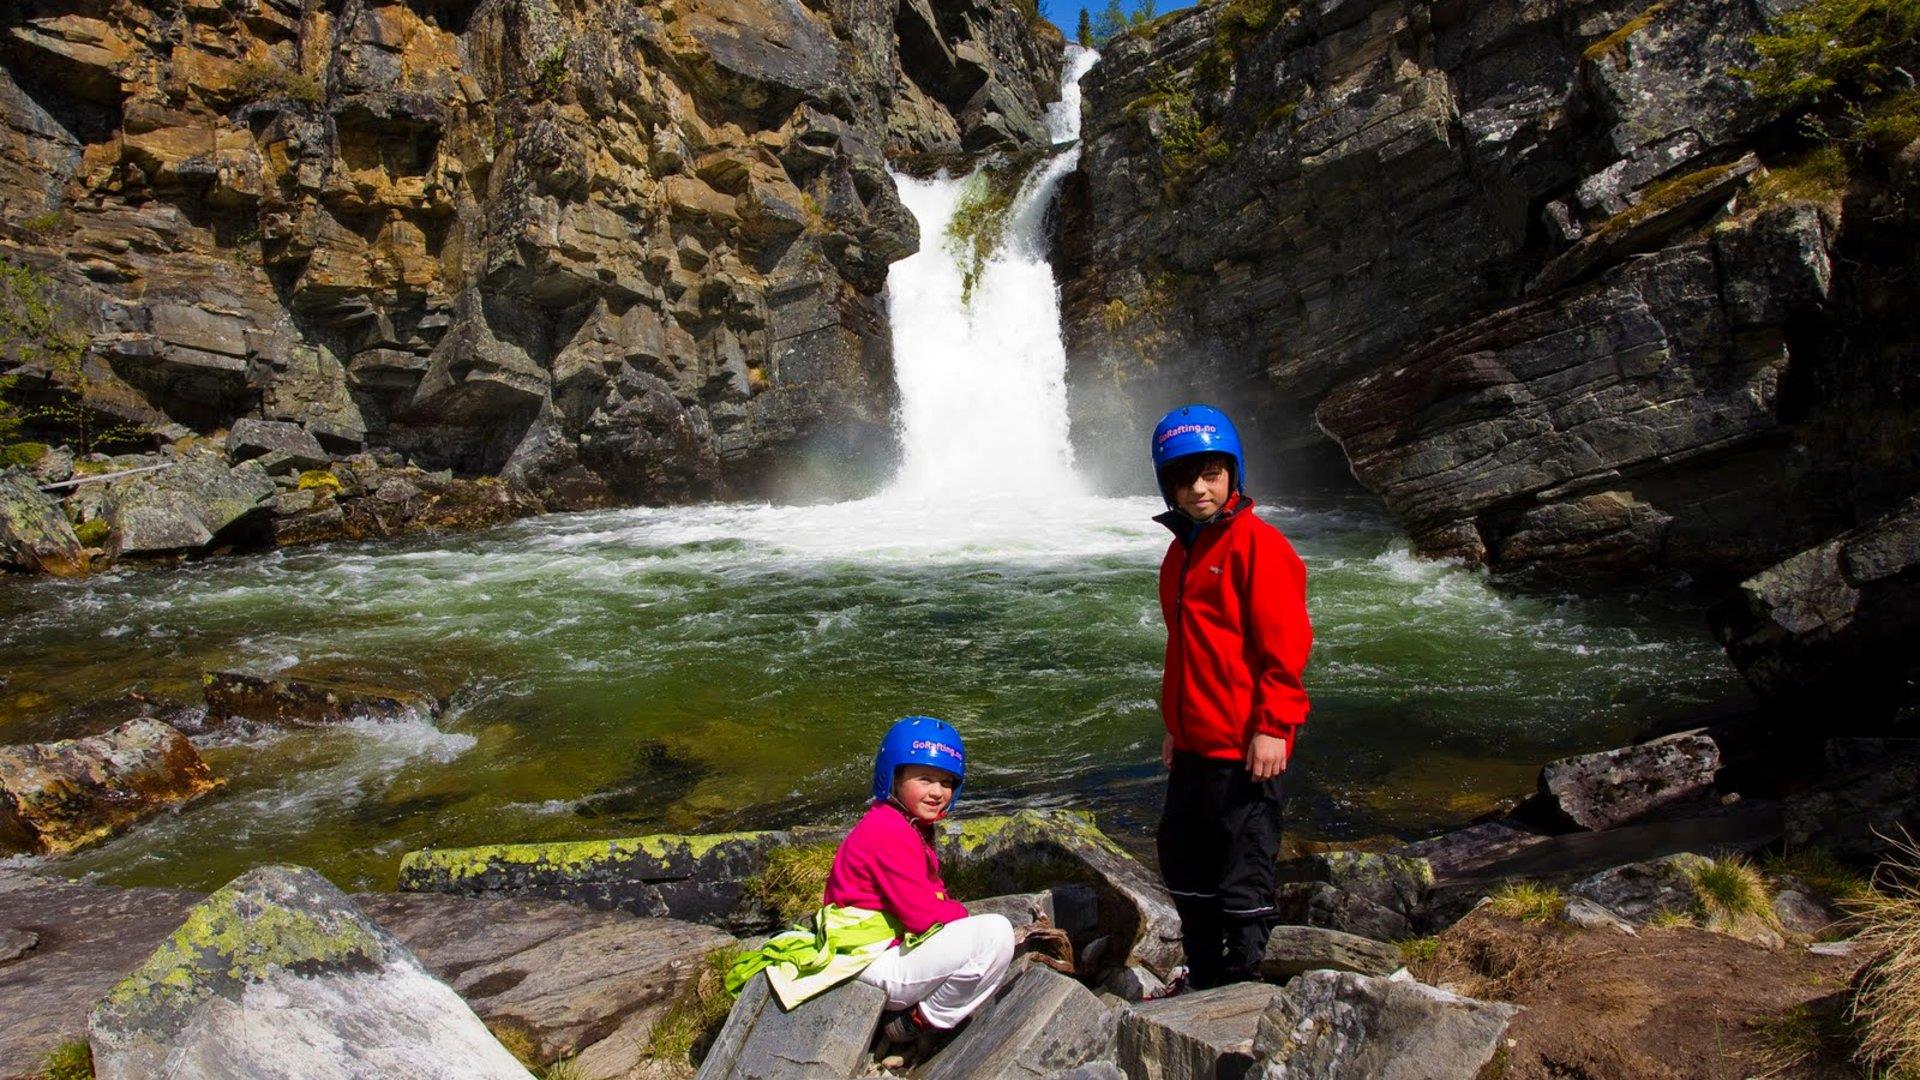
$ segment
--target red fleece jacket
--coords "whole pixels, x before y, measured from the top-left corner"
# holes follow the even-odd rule
[[[897,917],[909,934],[923,933],[937,923],[948,923],[968,916],[965,906],[949,898],[940,873],[938,857],[930,840],[900,809],[886,802],[876,802],[850,832],[836,853],[824,892],[824,903],[882,911]]]
[[[1198,527],[1177,510],[1156,518],[1176,533],[1160,568],[1159,587],[1163,615],[1168,631],[1162,693],[1162,716],[1176,749],[1212,758],[1243,758],[1254,733],[1283,738],[1291,761],[1295,736],[1310,710],[1302,676],[1313,638],[1307,613],[1305,566],[1284,535],[1252,513],[1253,501],[1237,494],[1218,518]]]

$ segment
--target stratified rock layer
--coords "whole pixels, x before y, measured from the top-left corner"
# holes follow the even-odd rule
[[[243,4],[28,0],[0,15],[0,257],[41,271],[56,312],[91,343],[78,372],[23,355],[21,393],[45,402],[79,391],[98,413],[141,426],[235,427],[235,446],[293,468],[372,447],[394,448],[427,468],[512,476],[553,507],[696,499],[770,483],[818,455],[833,474],[886,453],[892,370],[880,293],[888,266],[920,243],[885,166],[889,153],[973,151],[1044,143],[1043,107],[1057,92],[1060,37],[1001,0],[876,6],[863,0],[703,0],[698,5],[249,1]],[[125,552],[184,543],[184,532],[128,524]]]
[[[1787,163],[1779,111],[1734,72],[1758,63],[1751,41],[1775,9],[1731,0],[1682,5],[1606,0],[1559,5],[1353,0],[1331,4],[1206,4],[1118,38],[1082,84],[1087,104],[1082,169],[1064,189],[1055,257],[1063,271],[1074,432],[1082,460],[1114,487],[1145,487],[1135,448],[1159,411],[1195,398],[1229,406],[1252,446],[1255,483],[1283,490],[1351,473],[1403,519],[1420,553],[1587,576],[1636,576],[1677,568],[1705,580],[1736,580],[1882,512],[1920,487],[1920,444],[1910,438],[1920,327],[1912,284],[1919,227],[1909,172],[1857,168],[1817,202],[1787,197],[1766,173]]]

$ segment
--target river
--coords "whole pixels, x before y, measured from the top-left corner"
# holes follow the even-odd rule
[[[922,253],[895,265],[888,281],[904,456],[892,485],[868,499],[824,505],[727,504],[553,515],[471,535],[297,549],[163,569],[125,567],[85,580],[0,582],[0,743],[60,737],[109,727],[136,708],[128,695],[191,711],[203,669],[324,670],[429,686],[451,697],[440,717],[286,732],[223,724],[195,738],[228,791],[49,867],[119,883],[211,887],[263,861],[310,864],[349,888],[390,887],[402,852],[424,847],[849,819],[864,794],[872,745],[893,717],[919,711],[952,720],[968,739],[972,762],[961,813],[1015,805],[1082,805],[1134,841],[1149,832],[1158,797],[1160,627],[1153,573],[1167,542],[1156,499],[1094,497],[1073,475],[1056,289],[1041,250],[1043,206],[1076,152],[1068,149],[1036,168],[969,303],[960,301],[960,265],[940,237],[968,182],[895,178],[923,229]],[[1316,645],[1306,681],[1315,705],[1289,777],[1291,827],[1319,836],[1414,835],[1459,822],[1531,787],[1540,762],[1616,743],[1645,721],[1737,694],[1738,681],[1690,600],[1672,588],[1580,596],[1502,586],[1478,570],[1416,559],[1390,521],[1367,502],[1266,499],[1286,478],[1253,476],[1251,493],[1307,560]],[[1064,141],[1078,123],[1077,97],[1049,118]]]

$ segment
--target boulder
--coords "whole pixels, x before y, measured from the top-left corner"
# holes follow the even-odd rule
[[[9,927],[0,929],[0,966],[22,958],[38,946],[39,934],[35,931]]]
[[[653,1028],[686,983],[698,977],[711,951],[733,944],[733,937],[712,928],[676,920],[639,918],[619,911],[583,911],[579,906],[545,901],[480,899],[431,894],[366,894],[355,898],[364,912],[406,945],[430,972],[449,983],[494,1030],[512,1029],[526,1035],[541,1063],[573,1057],[588,1076],[620,1076],[644,1049]]]
[[[938,1053],[921,1074],[924,1080],[964,1080],[975,1076],[1044,1078],[1105,1056],[1112,1052],[1117,1014],[1077,981],[1043,966],[1028,966],[995,1000],[969,1020],[954,1040]]]
[[[1579,828],[1597,830],[1608,829],[1670,804],[1710,793],[1721,757],[1718,745],[1702,731],[1684,732],[1609,751],[1561,759],[1545,766],[1540,777],[1540,790],[1559,814]]]
[[[49,573],[63,577],[83,576],[89,568],[89,559],[58,503],[38,489],[36,477],[22,468],[9,468],[0,472],[0,568]]]
[[[1782,889],[1776,893],[1771,906],[1775,917],[1785,932],[1808,938],[1818,937],[1832,929],[1838,921],[1838,916],[1831,906],[1806,892],[1796,889]]]
[[[430,976],[414,956],[320,875],[306,868],[273,866],[250,871],[208,897],[141,967],[115,987],[90,1015],[88,1029],[96,1075],[107,1080],[173,1075],[219,1078],[340,1078],[397,1075],[524,1079],[528,1074],[450,987]]]
[[[1389,942],[1416,936],[1416,926],[1405,915],[1357,894],[1347,892],[1323,882],[1294,882],[1280,885],[1276,891],[1276,911],[1280,919],[1293,924],[1324,928],[1382,942]]]
[[[289,422],[244,418],[235,422],[225,442],[228,458],[236,463],[269,455],[279,455],[286,470],[315,470],[325,468],[331,459],[315,437],[300,425]]]
[[[1260,1018],[1253,1048],[1261,1063],[1250,1075],[1263,1080],[1474,1080],[1500,1049],[1517,1006],[1473,1000],[1405,978],[1382,978],[1347,972],[1318,971],[1302,975],[1278,995]]]
[[[1463,875],[1513,855],[1548,839],[1545,835],[1507,822],[1496,821],[1479,823],[1393,849],[1390,854],[1426,860],[1436,879]]]
[[[1576,928],[1621,933],[1632,936],[1637,934],[1634,926],[1606,907],[1585,896],[1574,896],[1567,899],[1558,917],[1561,921]]]
[[[58,855],[102,840],[142,820],[217,790],[221,784],[182,733],[163,722],[139,718],[98,736],[30,745],[0,747],[0,851]]]
[[[1696,854],[1684,853],[1610,868],[1577,882],[1567,890],[1570,896],[1584,898],[1614,913],[1631,925],[1641,925],[1662,912],[1686,913],[1696,905],[1692,875],[1712,862]]]
[[[1397,948],[1372,939],[1319,927],[1283,925],[1275,928],[1269,938],[1261,965],[1261,976],[1274,981],[1282,981],[1311,970],[1328,969],[1375,975],[1387,975],[1402,966]]]
[[[1206,1080],[1243,1076],[1253,1061],[1253,1042],[1261,1017],[1281,988],[1263,983],[1241,983],[1125,1007],[1119,1025],[1116,1060],[1129,1076],[1147,1076],[1162,1080]]]
[[[1920,497],[1913,497],[1873,522],[1794,555],[1742,582],[1737,595],[1710,611],[1716,634],[1750,685],[1763,697],[1785,702],[1824,701],[1839,693],[1857,702],[1860,715],[1870,715],[1874,707],[1912,701],[1920,665],[1910,647],[1916,625],[1920,627],[1920,591],[1913,585],[1920,570]]]
[[[862,1064],[887,999],[883,990],[852,980],[789,1012],[781,1009],[763,973],[744,986],[697,1075],[708,1080],[792,1080],[852,1076]]]
[[[320,726],[365,719],[388,721],[410,718],[431,718],[439,712],[439,702],[430,695],[416,691],[379,688],[340,680],[300,676],[265,676],[236,671],[213,671],[201,676],[209,718],[241,717],[252,721],[287,726]]]
[[[257,463],[245,462],[230,469],[218,455],[197,452],[181,459],[172,468],[108,482],[104,516],[111,529],[113,549],[117,555],[155,555],[195,551],[206,547],[220,533],[264,505],[277,492],[271,478]]]
[[[1102,992],[1126,1002],[1138,1002],[1154,998],[1165,990],[1166,983],[1151,970],[1142,965],[1129,965],[1113,970],[1101,985]]]
[[[1095,826],[1089,815],[1065,811],[1024,810],[1012,815],[971,819],[947,825],[940,841],[943,866],[959,868],[994,891],[1013,891],[1038,884],[1036,876],[1057,880],[1064,862],[1099,893],[1099,926],[1125,945],[1125,953],[1112,958],[1121,965],[1139,964],[1163,976],[1181,959],[1178,915],[1159,877],[1129,855]]]
[[[1844,861],[1868,865],[1885,857],[1890,850],[1889,837],[1920,834],[1920,754],[1889,759],[1874,766],[1832,775],[1809,791],[1797,793],[1786,801],[1784,838],[1789,849],[1823,848]]]
[[[1336,850],[1304,856],[1282,863],[1277,874],[1282,883],[1319,883],[1401,917],[1413,928],[1421,924],[1434,880],[1433,868],[1424,859],[1395,854],[1346,850]]]

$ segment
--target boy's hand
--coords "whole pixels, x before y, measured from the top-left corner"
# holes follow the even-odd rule
[[[1164,736],[1161,751],[1161,759],[1164,767],[1170,770],[1173,762],[1174,743],[1172,738],[1170,734]]]
[[[1264,782],[1284,772],[1287,764],[1287,744],[1282,738],[1264,734],[1255,734],[1250,743],[1245,760],[1249,774],[1255,782]]]

